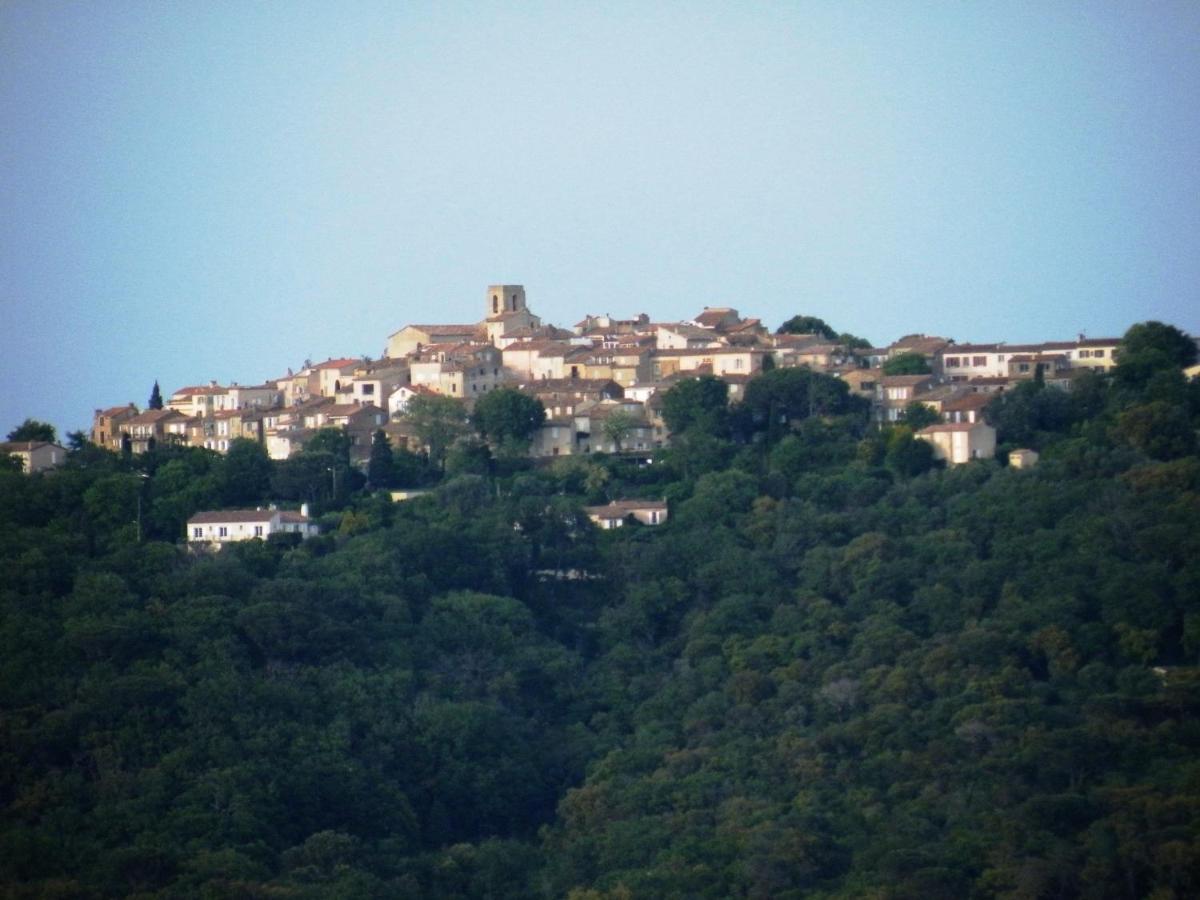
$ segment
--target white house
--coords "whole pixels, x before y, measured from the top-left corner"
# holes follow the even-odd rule
[[[319,526],[309,518],[306,503],[299,513],[272,508],[244,509],[200,512],[190,518],[186,526],[188,543],[192,545],[206,544],[214,546],[255,539],[266,540],[271,534],[295,533],[306,539],[319,533]]]
[[[603,530],[608,530],[623,527],[629,517],[645,525],[659,525],[665,522],[669,515],[667,501],[629,499],[612,501],[608,505],[595,507],[586,507],[585,512],[589,518]]]
[[[29,474],[56,467],[62,464],[66,456],[65,448],[55,443],[36,441],[0,442],[0,455],[7,454],[19,459],[24,473]]]
[[[944,460],[950,465],[957,465],[977,459],[987,459],[995,456],[996,432],[993,427],[981,421],[972,423],[968,422],[940,423],[917,431],[916,438],[928,441],[933,445],[935,457]]]

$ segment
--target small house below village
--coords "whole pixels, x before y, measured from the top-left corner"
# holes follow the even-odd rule
[[[630,518],[644,525],[661,525],[668,519],[668,506],[666,501],[629,499],[627,500],[615,500],[604,506],[586,507],[585,512],[589,519],[605,530],[623,527]]]
[[[66,449],[58,444],[41,441],[11,441],[9,442],[0,442],[0,455],[10,455],[20,460],[22,472],[30,474],[57,467],[62,464],[66,457]]]
[[[951,422],[929,426],[917,432],[916,437],[928,441],[933,445],[935,457],[945,461],[949,465],[956,465],[979,459],[986,459],[994,457],[996,444],[996,432],[993,427],[983,422]]]
[[[188,543],[193,546],[204,545],[219,547],[225,544],[256,539],[266,540],[273,534],[299,534],[302,540],[319,534],[319,526],[310,518],[306,503],[299,512],[266,508],[196,512],[187,522],[186,529]]]

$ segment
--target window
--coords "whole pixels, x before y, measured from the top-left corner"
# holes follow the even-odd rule
[[[1028,372],[1030,368],[1029,364],[1025,363],[1020,363],[1018,366],[1018,370],[1023,373]]]
[[[987,356],[974,356],[972,359],[972,365],[975,367],[982,367],[987,365]]]
[[[264,529],[262,525],[254,525],[254,535],[257,537],[262,537]]]
[[[203,535],[203,528],[198,526],[193,527],[192,534],[193,538],[201,538]]]
[[[226,526],[219,526],[218,531],[218,537],[224,537],[228,536],[228,530]]]
[[[960,358],[955,356],[951,357],[947,357],[943,360],[946,367],[960,367]]]
[[[1096,350],[1092,351],[1092,356],[1096,358],[1100,358],[1105,356],[1105,350],[1101,349]]]
[[[374,389],[375,385],[371,383],[361,385],[361,390],[364,395],[372,395],[375,393]]]

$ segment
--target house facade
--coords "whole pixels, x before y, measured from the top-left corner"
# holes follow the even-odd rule
[[[186,523],[186,537],[190,546],[205,545],[219,547],[226,544],[258,539],[266,541],[272,534],[299,534],[302,540],[319,534],[319,526],[309,517],[306,505],[298,512],[268,508],[198,512]]]

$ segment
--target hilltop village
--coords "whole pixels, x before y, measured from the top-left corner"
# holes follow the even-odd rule
[[[994,455],[996,434],[981,412],[995,394],[1014,384],[1037,378],[1066,389],[1081,372],[1112,368],[1119,339],[1087,339],[1024,345],[958,343],[939,337],[914,333],[881,348],[827,333],[773,333],[757,318],[744,318],[730,307],[705,307],[691,321],[655,322],[645,313],[626,319],[588,314],[569,330],[544,323],[530,308],[522,285],[489,285],[482,320],[462,324],[409,324],[389,336],[381,358],[342,358],[310,363],[262,385],[208,383],[177,388],[160,407],[142,410],[134,403],[96,410],[90,436],[95,445],[138,454],[166,442],[225,452],[236,437],[262,442],[272,459],[284,460],[301,449],[321,428],[341,428],[350,436],[352,461],[365,467],[374,433],[381,429],[393,446],[426,451],[405,413],[414,396],[438,396],[461,399],[465,415],[480,398],[501,387],[511,387],[541,402],[546,414],[528,449],[533,458],[598,453],[643,454],[668,445],[671,436],[662,416],[662,394],[677,382],[709,375],[727,383],[730,402],[739,401],[749,380],[770,368],[804,367],[842,379],[852,393],[870,401],[877,423],[901,422],[913,401],[928,407],[937,417],[917,434],[933,444],[936,456],[951,464]]]

